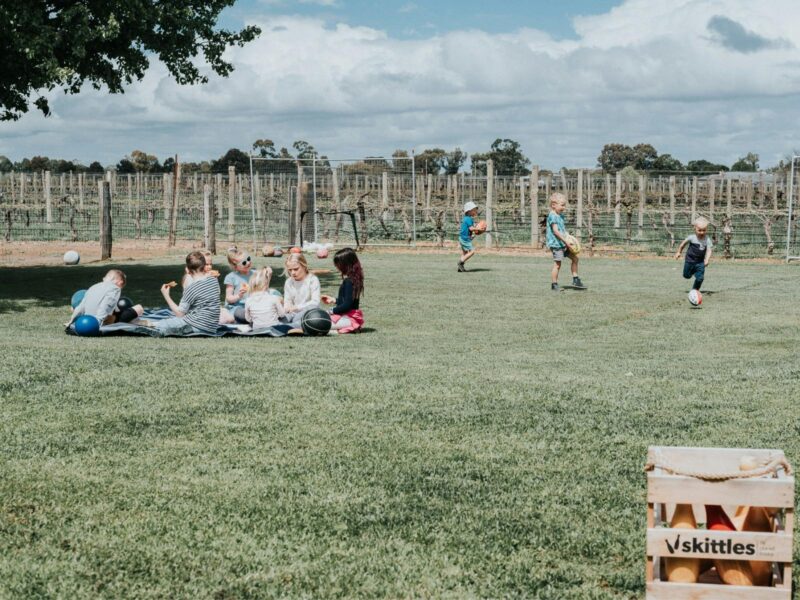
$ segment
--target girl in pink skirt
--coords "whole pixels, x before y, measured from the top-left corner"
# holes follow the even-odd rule
[[[351,248],[343,248],[334,255],[333,261],[335,266],[342,276],[342,281],[336,298],[325,295],[321,296],[322,301],[328,304],[336,304],[329,312],[333,324],[331,332],[340,334],[356,332],[364,325],[364,315],[360,308],[360,298],[364,290],[363,271],[355,250]]]

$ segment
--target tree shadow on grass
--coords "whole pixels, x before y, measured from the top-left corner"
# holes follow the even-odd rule
[[[112,265],[105,264],[74,267],[52,266],[24,267],[0,267],[0,313],[23,312],[32,304],[48,308],[68,306],[73,293],[99,283]],[[166,305],[160,291],[161,285],[172,280],[179,281],[185,271],[180,264],[168,265],[124,264],[121,269],[126,274],[127,284],[121,294],[146,307],[158,307]],[[324,292],[334,296],[342,279],[337,271],[317,274]],[[270,286],[282,290],[286,281],[281,269],[276,267]],[[228,269],[222,268],[220,278],[221,289]],[[182,293],[179,289],[173,292],[173,299],[177,301]],[[224,289],[220,296],[221,303]]]

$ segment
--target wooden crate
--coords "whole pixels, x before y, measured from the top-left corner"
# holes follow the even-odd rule
[[[648,486],[647,494],[646,595],[647,600],[790,600],[792,596],[792,543],[794,516],[794,478],[781,467],[773,476],[715,481],[671,474],[657,467],[647,472]],[[737,586],[714,582],[707,576],[696,583],[673,583],[666,580],[664,561],[666,556],[708,559],[758,560],[772,562],[772,586]],[[704,512],[703,505],[768,507],[779,509],[775,520],[776,526],[773,532],[712,531],[705,529],[671,529],[666,525],[668,513],[677,503],[693,505],[695,513]],[[782,450],[770,450],[666,447],[650,447],[650,458],[657,457],[678,470],[690,472],[698,471],[720,473],[737,472],[743,455],[765,461],[779,457],[784,458]],[[733,556],[728,553],[700,553],[679,548],[670,553],[667,542],[674,539],[677,532],[686,539],[696,535],[709,542],[724,541],[726,546],[718,546],[718,550],[735,548],[734,544],[755,544],[755,555]]]

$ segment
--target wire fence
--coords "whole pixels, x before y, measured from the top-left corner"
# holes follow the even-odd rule
[[[789,174],[745,174],[670,175],[639,173],[632,177],[586,170],[539,174],[537,169],[525,177],[419,174],[411,159],[389,159],[272,161],[255,159],[252,177],[248,169],[230,169],[225,173],[148,174],[95,174],[8,173],[0,175],[0,239],[7,241],[98,241],[100,229],[99,184],[108,179],[112,194],[111,209],[114,239],[156,240],[169,238],[173,203],[176,207],[175,239],[203,242],[206,230],[205,194],[211,198],[217,239],[222,243],[295,244],[311,241],[353,245],[446,245],[457,241],[464,202],[475,201],[489,221],[489,233],[480,243],[499,248],[542,247],[549,195],[561,192],[568,198],[567,223],[585,245],[610,251],[667,254],[690,232],[693,219],[700,214],[711,220],[711,234],[721,252],[738,257],[785,256],[788,230],[795,230],[798,211],[794,211],[789,228]],[[800,255],[795,232],[791,252]]]

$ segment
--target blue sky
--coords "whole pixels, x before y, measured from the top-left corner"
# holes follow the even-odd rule
[[[232,147],[248,150],[255,139],[268,138],[287,148],[296,140],[306,140],[331,158],[389,155],[396,149],[461,148],[469,153],[486,151],[496,138],[516,139],[534,163],[546,168],[593,167],[604,143],[649,143],[684,162],[700,158],[729,165],[748,152],[760,153],[763,166],[771,166],[800,145],[797,111],[800,101],[800,3],[794,0],[685,0],[441,1],[368,2],[364,0],[241,0],[223,16],[227,27],[256,22],[264,31],[256,41],[225,54],[236,69],[227,80],[213,75],[206,86],[182,87],[172,81],[162,64],[154,63],[143,80],[127,87],[124,96],[89,89],[77,96],[48,92],[53,116],[47,119],[32,111],[17,123],[0,123],[0,154],[15,160],[36,154],[110,164],[136,149],[163,157],[178,154],[185,160],[215,159]]]
[[[497,2],[482,0],[399,0],[395,1],[339,0],[331,4],[327,2],[298,2],[294,0],[245,0],[239,2],[225,14],[230,23],[238,24],[252,14],[290,14],[319,17],[333,23],[344,20],[348,23],[384,30],[395,38],[420,38],[456,30],[479,29],[492,33],[502,33],[514,31],[522,27],[541,29],[560,39],[576,38],[571,19],[577,15],[600,14],[621,3],[619,0],[501,0]]]

